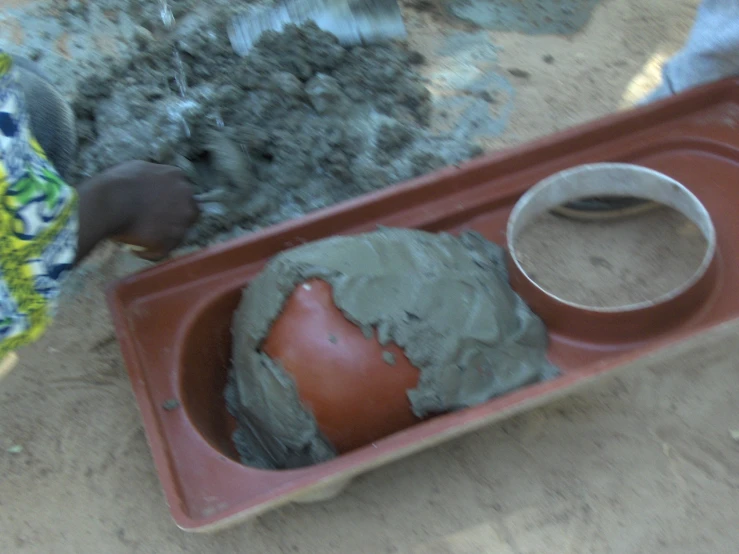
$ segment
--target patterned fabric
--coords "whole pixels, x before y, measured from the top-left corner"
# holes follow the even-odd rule
[[[71,267],[76,257],[78,224],[76,191],[61,179],[30,131],[30,121],[11,57],[0,49],[0,360],[19,347],[36,340],[42,335],[54,314],[62,278]]]

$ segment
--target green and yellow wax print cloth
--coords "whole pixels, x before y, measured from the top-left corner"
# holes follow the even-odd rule
[[[76,257],[78,232],[77,199],[76,191],[61,179],[31,131],[31,123],[25,100],[11,56],[0,49],[0,361],[22,346],[38,339],[44,332],[55,314],[62,278],[71,268]]]

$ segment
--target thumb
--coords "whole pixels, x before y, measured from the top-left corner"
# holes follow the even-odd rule
[[[138,257],[148,261],[159,261],[165,258],[166,254],[161,251],[151,250],[143,246],[128,243],[119,241],[119,246],[123,249],[130,252]]]

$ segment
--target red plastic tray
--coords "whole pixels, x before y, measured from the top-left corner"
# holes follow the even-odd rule
[[[158,266],[115,283],[109,293],[109,304],[155,462],[174,520],[184,530],[209,531],[232,524],[288,502],[317,500],[337,493],[355,475],[558,397],[627,362],[739,316],[739,297],[731,283],[739,283],[739,79],[704,87],[654,105],[619,114],[519,147],[432,174]],[[713,287],[703,305],[670,329],[649,336],[638,342],[608,342],[552,334],[549,356],[564,372],[557,380],[527,387],[479,406],[432,419],[326,463],[304,469],[281,471],[256,470],[239,464],[229,436],[233,423],[224,408],[222,394],[230,356],[230,320],[241,290],[271,256],[283,249],[334,234],[349,234],[372,230],[377,224],[420,228],[431,231],[475,229],[499,244],[505,244],[505,222],[515,202],[531,186],[548,175],[571,166],[598,161],[621,161],[648,166],[681,181],[703,202],[715,222],[718,244]],[[171,400],[176,399],[181,407],[172,409]]]

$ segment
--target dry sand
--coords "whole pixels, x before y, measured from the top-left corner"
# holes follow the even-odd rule
[[[523,229],[516,242],[516,248],[522,267],[539,286],[562,299],[582,305],[602,308],[624,306],[654,300],[683,286],[694,276],[706,255],[707,240],[696,225],[681,213],[665,206],[658,206],[643,213],[608,221],[574,221],[549,213],[541,215]]]
[[[731,358],[739,352],[737,323],[631,366],[585,392],[363,476],[336,500],[324,504],[288,507],[216,536],[195,536],[182,533],[172,523],[156,476],[102,295],[106,282],[135,268],[132,259],[102,251],[72,279],[56,325],[42,341],[22,352],[20,365],[0,385],[0,552],[52,554],[299,553],[450,553],[454,554],[639,553],[736,553],[739,542],[739,444],[729,433],[739,428],[739,373]],[[611,112],[635,98],[639,88],[652,84],[660,60],[679,47],[690,26],[696,0],[610,0],[598,6],[586,30],[569,38],[491,33],[501,69],[512,69],[512,110],[500,113],[506,130],[487,142],[490,148],[513,144]],[[437,17],[415,17],[410,27],[415,44],[432,55],[440,24]],[[450,59],[438,57],[429,73],[442,74]]]

